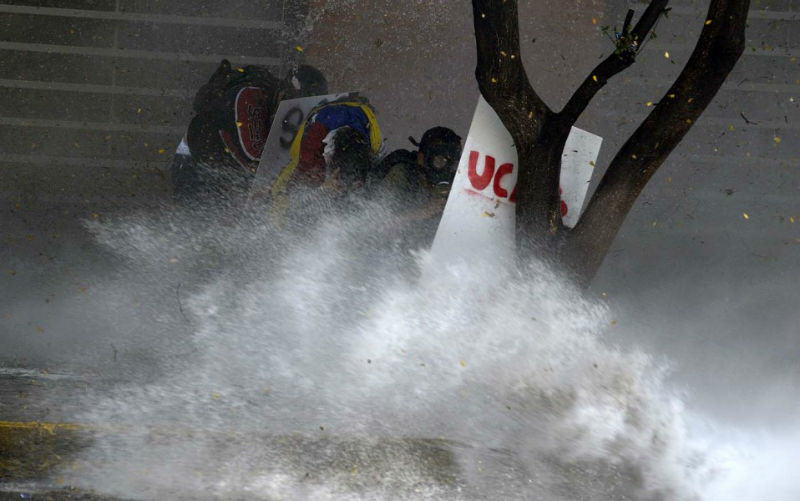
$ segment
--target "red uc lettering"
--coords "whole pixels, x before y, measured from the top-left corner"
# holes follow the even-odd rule
[[[471,151],[470,153],[468,171],[468,176],[472,185],[476,190],[481,191],[487,187],[494,177],[495,165],[495,158],[488,155],[485,158],[484,169],[482,173],[478,175],[477,166],[480,154],[476,151]]]

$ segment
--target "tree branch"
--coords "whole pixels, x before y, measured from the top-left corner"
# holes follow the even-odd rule
[[[473,16],[477,49],[476,78],[483,96],[497,113],[517,143],[523,144],[522,140],[537,136],[544,121],[552,112],[531,86],[521,60],[519,38],[517,0],[472,0]]]
[[[569,235],[564,253],[580,281],[588,283],[595,274],[630,210],[648,181],[694,124],[712,100],[743,52],[745,44],[745,30],[750,0],[712,0],[698,43],[681,74],[656,107],[623,146],[612,161],[579,222]]]
[[[630,17],[626,18],[626,22],[622,32],[623,41],[630,45],[620,47],[594,68],[575,92],[559,114],[562,118],[570,124],[574,124],[600,89],[606,85],[609,79],[631,66],[635,61],[635,57],[646,38],[665,9],[669,0],[652,0],[634,28],[628,33],[627,29]]]

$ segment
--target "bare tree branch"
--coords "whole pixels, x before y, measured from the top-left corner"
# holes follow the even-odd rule
[[[637,53],[644,41],[667,6],[669,0],[652,0],[634,28],[629,33],[628,28],[630,17],[627,18],[621,34],[623,38],[621,46],[594,68],[575,92],[559,114],[563,118],[571,124],[574,124],[600,89],[604,87],[610,78],[623,71],[633,64]]]
[[[477,48],[477,59],[476,76],[482,95],[498,114],[511,133],[515,140],[538,131],[546,117],[552,112],[531,86],[521,60],[520,52],[518,18],[518,9],[516,0],[473,0],[473,15]]]
[[[568,235],[564,252],[566,260],[571,263],[578,279],[587,284],[595,274],[630,210],[648,181],[694,124],[712,100],[743,52],[749,0],[712,0],[704,26],[695,49],[678,78],[660,102],[623,146],[612,161],[576,227]]]

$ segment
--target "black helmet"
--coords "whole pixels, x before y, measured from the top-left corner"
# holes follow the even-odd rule
[[[287,80],[298,93],[302,97],[328,94],[328,84],[326,79],[322,73],[317,69],[308,65],[300,65],[287,76]]]
[[[444,182],[450,183],[455,175],[462,150],[461,139],[453,130],[445,127],[434,127],[424,133],[419,144],[412,138],[408,138],[424,155],[425,159],[424,172],[429,181],[435,184]]]
[[[352,186],[365,181],[371,166],[371,152],[369,140],[360,130],[345,126],[337,130],[333,138],[333,152],[330,162],[330,168],[339,170],[339,179],[347,186]]]

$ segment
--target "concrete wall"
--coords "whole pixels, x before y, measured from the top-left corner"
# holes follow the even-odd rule
[[[0,2],[0,165],[0,201],[12,211],[34,211],[74,204],[71,210],[101,212],[111,207],[126,207],[131,201],[145,203],[163,199],[168,187],[165,169],[191,115],[191,98],[224,56],[237,63],[265,64],[277,71],[290,54],[287,33],[293,20],[287,18],[287,2],[283,0],[232,1],[184,0],[17,0]]]

